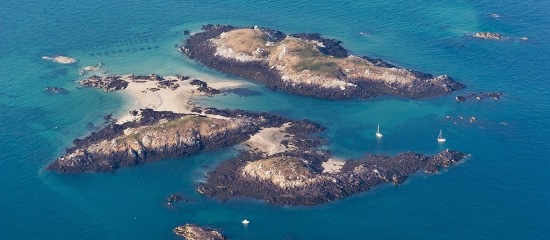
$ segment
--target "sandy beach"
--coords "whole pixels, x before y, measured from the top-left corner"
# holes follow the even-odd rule
[[[252,136],[249,140],[243,143],[244,145],[249,147],[251,150],[256,151],[267,153],[267,155],[272,155],[278,153],[284,152],[288,150],[288,148],[292,148],[292,146],[287,147],[280,142],[288,138],[285,135],[285,131],[291,124],[287,123],[278,128],[265,128],[260,131],[256,134]]]
[[[123,79],[129,82],[128,87],[119,91],[130,98],[130,105],[118,116],[118,123],[121,123],[134,120],[136,117],[131,115],[129,111],[147,108],[159,111],[170,111],[178,113],[191,113],[192,104],[191,103],[194,97],[204,95],[204,93],[199,92],[196,86],[191,85],[189,80],[180,80],[174,76],[163,77],[168,80],[175,80],[179,87],[174,90],[167,88],[158,88],[155,81],[134,82],[129,79],[128,76],[123,76]],[[216,89],[233,88],[242,85],[241,83],[228,81],[212,81],[204,80],[208,85],[208,86]]]
[[[345,160],[338,159],[334,158],[331,158],[325,162],[322,163],[323,168],[324,168],[323,172],[326,173],[336,173],[340,172],[345,163]]]

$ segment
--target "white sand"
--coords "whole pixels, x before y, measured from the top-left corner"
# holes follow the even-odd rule
[[[252,136],[248,141],[244,142],[244,145],[248,146],[251,150],[263,152],[269,154],[267,155],[272,155],[278,153],[286,151],[288,148],[280,143],[286,139],[284,131],[290,126],[290,123],[285,123],[281,127],[277,128],[265,128],[261,130],[256,134]]]
[[[323,169],[324,167],[323,173],[337,173],[341,171],[341,169],[345,163],[345,161],[340,159],[337,159],[331,158],[325,162],[322,163]]]
[[[128,113],[128,111],[149,108],[158,111],[171,111],[177,113],[191,113],[191,102],[193,97],[205,94],[198,91],[196,86],[190,85],[191,80],[182,81],[173,76],[163,77],[168,80],[179,80],[175,83],[181,85],[175,90],[164,88],[160,88],[160,90],[154,91],[148,90],[152,88],[158,88],[155,81],[147,81],[142,83],[134,82],[128,79],[128,76],[123,76],[124,79],[129,82],[128,87],[119,91],[127,95],[132,99],[132,103],[126,111],[124,111],[123,115],[118,117],[118,123],[122,123],[127,121],[131,121],[136,118]],[[209,81],[201,80],[207,82],[208,86],[217,89],[235,87],[241,85],[240,83],[227,81]]]

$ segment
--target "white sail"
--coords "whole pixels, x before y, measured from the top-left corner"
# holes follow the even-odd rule
[[[437,142],[445,142],[446,140],[443,136],[442,131],[440,128],[440,132],[437,140],[439,141]]]
[[[378,123],[377,131],[376,132],[376,136],[379,138],[383,136],[380,132],[380,127]]]

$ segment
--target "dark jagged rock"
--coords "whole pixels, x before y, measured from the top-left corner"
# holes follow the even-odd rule
[[[117,76],[117,75],[101,77],[101,76],[94,75],[90,77],[82,80],[80,82],[82,85],[95,88],[99,88],[103,89],[108,92],[124,89],[128,86],[128,82],[124,80],[121,79],[121,76]]]
[[[225,25],[207,25],[203,27],[204,32],[197,33],[189,37],[181,51],[189,57],[217,70],[253,80],[261,83],[272,89],[285,91],[291,93],[327,99],[367,98],[388,95],[416,98],[439,96],[466,87],[445,75],[434,77],[428,74],[397,68],[380,60],[373,60],[365,56],[362,64],[373,70],[366,72],[351,70],[341,66],[357,62],[359,58],[347,59],[351,57],[338,41],[331,39],[324,39],[318,34],[295,34],[290,37],[298,39],[307,47],[314,46],[316,50],[296,51],[292,50],[277,52],[282,50],[248,49],[250,53],[234,52],[224,52],[232,57],[221,56],[212,40],[219,40],[221,35],[235,30],[246,29],[260,30],[264,41],[272,46],[290,39],[280,32],[263,28],[237,28]],[[270,51],[277,53],[281,56],[285,54],[301,54],[308,57],[302,62],[288,66],[285,71],[294,68],[293,72],[283,72],[270,62],[278,58],[270,55]],[[307,78],[306,70],[316,74],[315,79]],[[335,64],[334,61],[347,61],[343,63]],[[387,75],[377,73],[386,71]],[[313,41],[319,43],[315,45]],[[319,63],[318,59],[323,59]]]
[[[173,231],[175,234],[188,240],[225,240],[228,239],[224,236],[218,231],[210,228],[200,227],[196,225],[192,224],[185,224],[187,225],[179,226],[173,229]]]
[[[499,33],[487,32],[477,32],[472,34],[473,37],[482,39],[493,40],[505,40],[510,38]]]
[[[103,117],[104,123],[106,125],[111,124],[116,122],[116,120],[117,119],[113,118],[112,114],[108,114]]]
[[[188,201],[187,199],[182,196],[178,194],[171,194],[165,201],[165,205],[169,207],[170,207],[175,203],[184,201]]]
[[[330,173],[323,171],[322,163],[327,161],[329,155],[312,152],[307,153],[299,152],[287,153],[266,157],[245,153],[232,160],[223,163],[208,175],[207,182],[199,184],[198,191],[202,194],[224,200],[234,197],[247,197],[265,200],[270,203],[286,205],[316,205],[365,191],[379,184],[390,183],[397,185],[405,181],[407,177],[421,170],[428,174],[434,173],[445,167],[448,167],[463,159],[465,155],[456,151],[446,150],[437,155],[429,157],[424,155],[409,152],[400,154],[396,156],[372,155],[365,159],[346,161],[339,171]]]
[[[45,92],[49,93],[60,94],[68,94],[69,92],[69,91],[63,88],[59,87],[46,87],[45,90]]]
[[[209,87],[207,83],[203,81],[196,79],[195,79],[190,82],[191,85],[198,86],[197,90],[200,92],[203,92],[210,95],[220,94],[221,92],[220,90]]]
[[[157,88],[153,88],[147,89],[153,91],[157,91],[161,89],[169,89],[174,90],[179,87],[178,80],[186,80],[190,77],[183,75],[176,75],[176,79],[170,78],[166,79],[161,76],[155,74],[145,75],[137,75],[131,74],[122,76],[118,75],[100,76],[94,75],[85,79],[78,81],[85,86],[103,89],[108,92],[110,92],[127,88],[129,82],[142,83],[150,81],[156,82]]]
[[[178,79],[183,80],[189,80],[190,78],[190,77],[186,75],[177,74],[175,75]]]
[[[478,101],[485,100],[483,99],[490,98],[494,100],[499,100],[503,95],[503,93],[499,92],[485,93],[481,92],[479,93],[470,93],[463,95],[456,96],[455,98],[457,102],[463,102],[475,99]]]

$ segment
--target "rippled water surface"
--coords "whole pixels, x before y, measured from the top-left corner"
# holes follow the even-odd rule
[[[550,4],[546,1],[403,1],[251,1],[239,0],[221,1],[25,1],[0,1],[0,222],[0,239],[176,239],[170,229],[189,222],[220,229],[233,239],[550,239],[550,168],[548,136],[550,100],[548,96],[550,64]],[[437,175],[412,177],[402,186],[380,186],[366,193],[314,207],[290,207],[272,206],[256,200],[237,199],[222,203],[199,195],[194,189],[209,170],[236,154],[236,148],[204,153],[186,159],[171,159],[120,170],[112,174],[59,175],[43,168],[61,154],[74,138],[84,136],[102,125],[104,114],[124,112],[131,103],[120,95],[78,88],[78,67],[102,62],[111,73],[169,74],[182,73],[213,80],[236,78],[207,69],[182,56],[174,46],[184,40],[183,29],[195,32],[205,23],[271,27],[288,33],[315,32],[340,40],[353,54],[380,57],[400,66],[435,74],[448,74],[469,87],[461,92],[502,91],[506,95],[499,101],[456,103],[453,95],[417,101],[389,98],[367,100],[327,101],[274,92],[241,79],[248,87],[261,92],[260,96],[240,97],[233,95],[200,98],[203,105],[271,112],[296,119],[308,118],[328,127],[322,135],[329,139],[328,146],[339,158],[359,158],[368,153],[396,154],[407,150],[433,154],[447,147],[472,154],[468,160]],[[471,39],[464,34],[478,31],[499,32],[512,38],[502,42]],[[163,200],[174,191],[193,200],[170,210],[163,206]],[[41,56],[60,54],[78,58],[79,64],[65,66],[42,60]],[[46,86],[64,87],[71,92],[65,95],[53,95],[42,92]],[[434,139],[442,128],[448,140],[442,147]],[[378,142],[373,133],[379,122],[385,137]],[[477,116],[478,122],[471,124],[458,117]],[[246,229],[240,222],[245,217],[252,222]],[[519,41],[525,35],[529,40]]]

